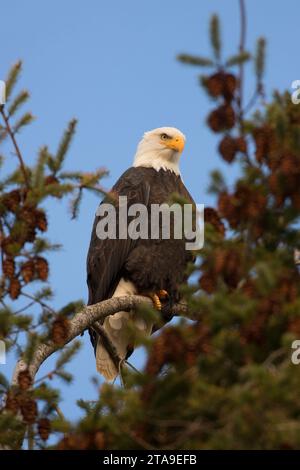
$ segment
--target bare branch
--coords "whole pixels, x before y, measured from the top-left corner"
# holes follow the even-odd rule
[[[132,296],[115,297],[101,302],[94,305],[86,306],[81,312],[77,313],[69,323],[68,333],[67,337],[62,346],[51,341],[39,345],[34,353],[31,363],[27,364],[22,358],[18,361],[13,375],[12,384],[15,385],[18,383],[18,375],[23,370],[28,369],[32,377],[33,381],[42,363],[55,352],[67,344],[97,322],[96,325],[97,328],[101,327],[101,323],[107,316],[112,315],[118,312],[126,310],[135,309],[143,304],[152,305],[152,301],[147,297],[130,295]],[[187,316],[188,312],[186,304],[175,304],[171,309],[173,315],[178,315]]]

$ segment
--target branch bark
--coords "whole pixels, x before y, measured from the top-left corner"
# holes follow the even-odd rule
[[[34,353],[30,364],[27,364],[25,360],[21,358],[18,362],[15,368],[12,380],[12,385],[17,385],[18,381],[18,376],[21,371],[28,369],[33,381],[41,365],[47,358],[73,340],[77,336],[81,334],[87,329],[96,323],[97,327],[101,327],[101,323],[107,316],[112,315],[118,312],[130,309],[135,309],[143,304],[152,305],[152,301],[148,297],[131,295],[129,296],[115,297],[101,302],[94,305],[86,306],[81,312],[77,313],[69,323],[68,334],[66,339],[63,345],[58,345],[52,341],[45,343],[39,345]],[[188,310],[186,304],[175,304],[167,314],[188,316]]]

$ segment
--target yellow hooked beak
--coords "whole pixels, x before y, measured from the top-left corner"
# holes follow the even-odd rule
[[[165,146],[180,153],[183,151],[185,143],[185,141],[183,137],[178,135],[179,136],[175,136],[165,141],[164,142]]]

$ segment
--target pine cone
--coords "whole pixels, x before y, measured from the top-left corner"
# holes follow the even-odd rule
[[[34,207],[26,206],[28,205],[24,206],[20,212],[19,217],[20,219],[25,221],[27,225],[33,227],[35,226],[36,219],[35,212],[36,214],[36,210]]]
[[[34,277],[35,271],[35,265],[33,260],[29,260],[21,265],[21,274],[25,283],[28,283],[32,281]]]
[[[36,257],[34,258],[35,268],[36,272],[39,279],[43,281],[46,281],[48,278],[49,272],[49,268],[48,263],[46,259],[41,257]]]
[[[235,140],[237,150],[242,153],[246,153],[247,151],[247,144],[246,140],[242,135],[241,137],[237,137]]]
[[[48,222],[47,224],[47,219],[45,213],[41,210],[36,210],[35,213],[35,222],[36,226],[40,231],[44,232],[47,230]]]
[[[227,219],[229,223],[232,228],[236,228],[238,226],[239,222],[239,212],[238,205],[239,201],[237,200],[235,196],[230,195],[226,192],[225,191],[220,194],[218,202],[218,208],[221,216]]]
[[[215,251],[214,256],[214,270],[217,275],[221,273],[223,270],[226,264],[227,252],[225,249],[221,248],[217,248]]]
[[[152,349],[147,362],[146,369],[146,373],[152,376],[156,375],[160,370],[162,365],[164,364],[166,355],[166,347],[164,337],[163,335],[159,335],[153,344]]]
[[[200,286],[203,290],[209,294],[212,294],[214,291],[216,287],[216,281],[215,277],[213,273],[208,272],[203,274],[202,274],[199,281]]]
[[[218,149],[223,159],[229,163],[230,163],[234,160],[237,150],[236,143],[236,139],[233,139],[235,138],[229,136],[225,136],[221,141]]]
[[[18,397],[14,393],[10,392],[8,392],[5,405],[5,408],[10,411],[14,414],[18,414],[16,413],[18,412],[20,407]]]
[[[2,201],[3,205],[9,210],[14,213],[18,210],[21,200],[20,190],[14,190],[8,193],[3,196]]]
[[[271,169],[276,167],[277,163],[278,146],[276,136],[273,129],[267,125],[262,126],[262,127],[254,129],[253,134],[256,146],[256,151],[255,153],[256,159],[259,163],[266,162]]]
[[[57,317],[57,318],[53,323],[51,333],[51,337],[54,343],[60,345],[64,344],[68,336],[69,328],[69,322],[66,318],[61,315]]]
[[[10,280],[9,289],[9,294],[12,300],[14,300],[18,298],[20,294],[21,290],[21,286],[20,282],[18,278],[15,277]]]
[[[206,79],[205,84],[209,94],[213,97],[217,97],[221,95],[223,91],[223,90],[224,73],[220,72],[217,72]]]
[[[48,440],[51,428],[51,424],[49,419],[47,418],[40,418],[37,424],[38,426],[38,433],[40,437],[43,441],[47,441]]]
[[[2,264],[3,274],[8,278],[12,278],[14,277],[15,269],[15,263],[13,258],[11,257],[6,257],[5,259],[4,257]]]
[[[28,370],[28,369],[21,371],[18,375],[18,384],[21,390],[27,390],[32,384],[32,378]]]
[[[21,414],[22,414],[24,421],[28,424],[33,424],[35,421],[38,413],[36,401],[28,397],[24,397],[21,402],[20,405]]]
[[[216,210],[212,208],[208,207],[204,209],[204,219],[206,223],[209,223],[214,226],[218,233],[223,236],[225,235],[225,227],[218,214]]]
[[[235,114],[233,109],[231,105],[225,104],[214,110],[210,113],[208,117],[207,122],[210,128],[215,132],[219,132],[231,129],[235,123]]]
[[[229,73],[225,73],[224,75],[223,82],[223,95],[226,101],[230,101],[233,99],[234,93],[237,87],[237,80],[235,76],[233,74]]]
[[[205,80],[205,85],[209,94],[213,97],[223,96],[226,102],[230,102],[233,98],[237,85],[237,81],[235,76],[233,74],[227,73],[221,71],[214,74],[209,77]]]
[[[240,280],[241,276],[241,262],[240,257],[236,251],[232,250],[231,250],[227,252],[226,259],[226,263],[223,276],[225,281],[228,286],[232,288],[236,288]]]

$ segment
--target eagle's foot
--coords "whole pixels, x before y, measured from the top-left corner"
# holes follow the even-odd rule
[[[163,310],[162,309],[162,306],[159,296],[155,293],[151,294],[149,296],[151,299],[153,303],[154,308],[159,311]]]
[[[149,296],[152,300],[154,307],[156,310],[161,311],[162,309],[162,305],[161,300],[164,300],[168,298],[169,296],[168,292],[165,290],[161,290],[156,293],[151,293]]]

